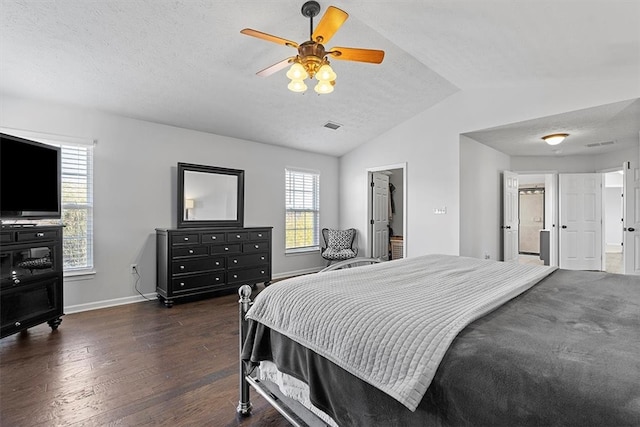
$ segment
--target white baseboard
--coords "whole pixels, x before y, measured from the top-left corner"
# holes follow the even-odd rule
[[[89,303],[67,306],[64,307],[64,313],[69,314],[111,307],[128,304],[143,302],[149,300],[157,300],[157,293],[152,293],[144,294],[144,298],[139,295],[114,299],[93,302]],[[307,269],[288,272],[276,274],[271,277],[275,280],[301,275],[319,272],[323,267],[315,267]]]
[[[157,300],[157,294],[155,293],[144,294],[144,298],[139,295],[114,299],[108,300],[98,301],[90,303],[67,306],[64,307],[64,313],[69,314],[104,308],[141,302],[149,300]]]

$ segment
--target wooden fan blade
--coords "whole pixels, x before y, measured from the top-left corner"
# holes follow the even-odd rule
[[[243,34],[258,38],[269,41],[275,43],[296,48],[298,47],[298,43],[279,37],[275,36],[259,31],[247,28],[240,31]]]
[[[334,47],[326,54],[331,55],[336,59],[343,60],[373,63],[378,64],[382,62],[384,58],[385,51],[379,50],[343,47]]]
[[[329,6],[312,35],[312,40],[322,44],[326,44],[343,24],[349,16],[346,12],[333,6]]]
[[[260,71],[256,73],[258,76],[265,77],[269,76],[287,67],[296,57],[289,57]]]

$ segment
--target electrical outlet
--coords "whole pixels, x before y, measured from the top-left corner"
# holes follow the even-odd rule
[[[130,270],[131,274],[138,274],[138,265],[136,264],[131,264],[130,266]]]

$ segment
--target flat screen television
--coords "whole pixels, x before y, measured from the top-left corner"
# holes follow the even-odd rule
[[[56,219],[61,218],[61,149],[54,146],[6,134],[0,132],[0,219]]]

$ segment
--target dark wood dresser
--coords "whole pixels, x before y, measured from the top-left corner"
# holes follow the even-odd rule
[[[171,307],[177,298],[235,289],[245,284],[254,285],[261,283],[269,284],[271,280],[271,242],[272,227],[230,228],[202,228],[156,229],[157,267],[157,283],[156,290],[158,297],[167,307]]]
[[[0,316],[1,320],[0,336],[4,337],[45,322],[54,330],[60,325],[63,312],[63,252],[62,248],[63,226],[25,226],[23,227],[3,227],[0,233]]]

